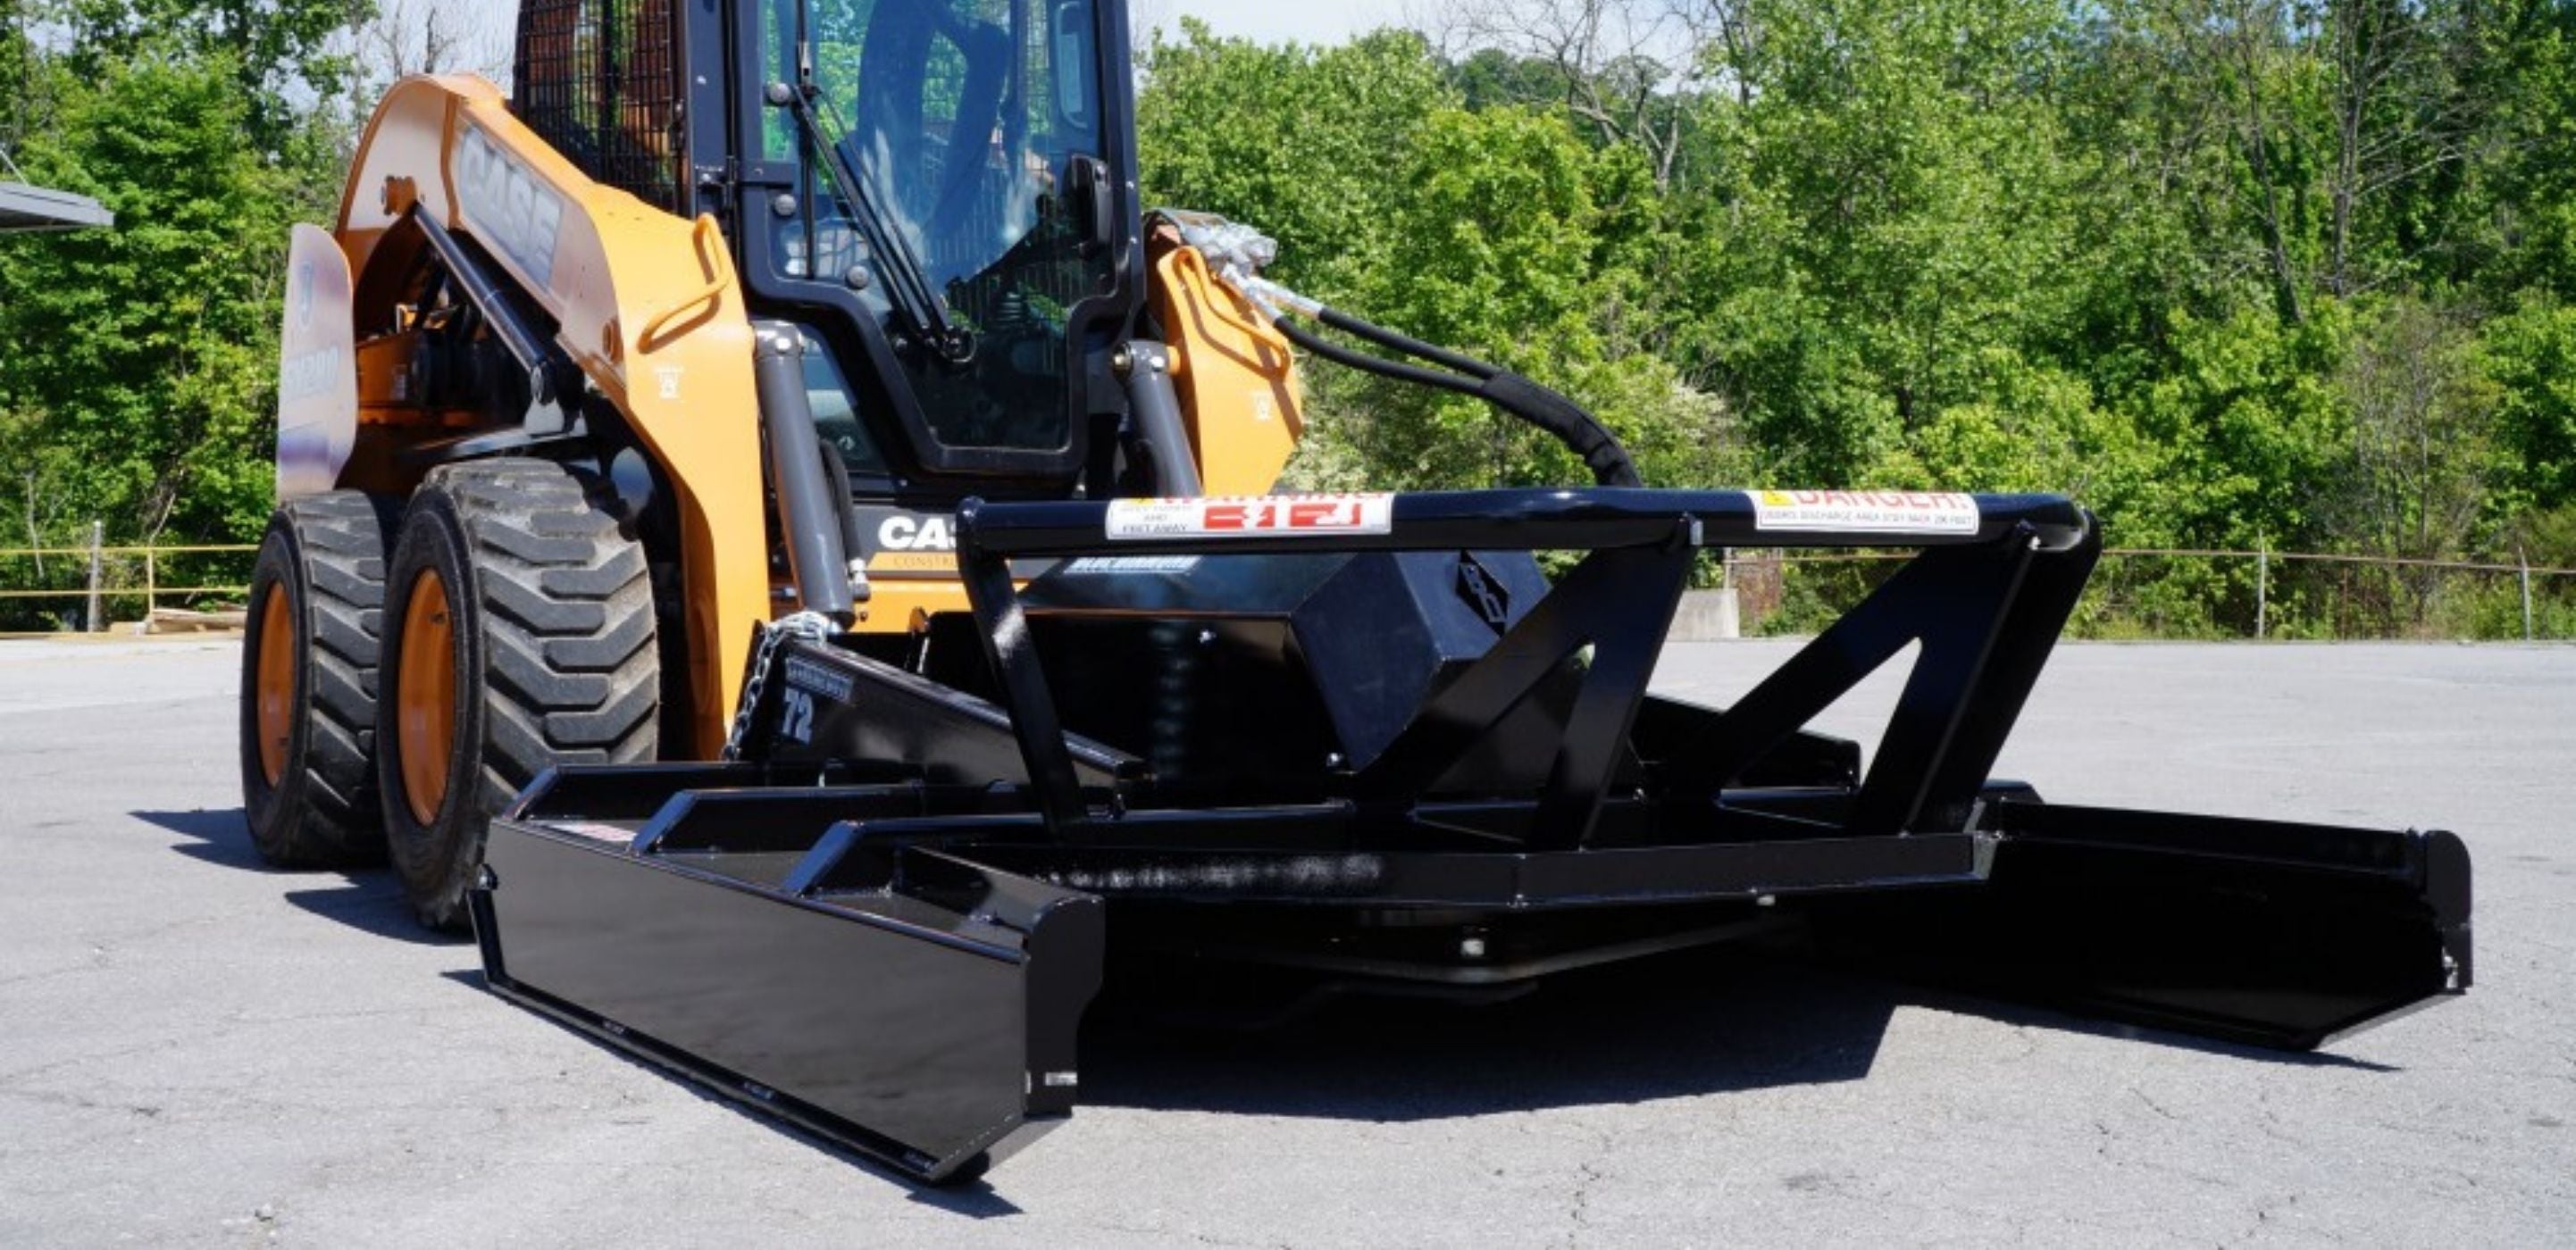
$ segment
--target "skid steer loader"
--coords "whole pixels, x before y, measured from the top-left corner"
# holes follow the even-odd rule
[[[277,512],[257,567],[243,675],[243,777],[257,846],[279,864],[344,862],[384,848],[424,921],[472,924],[491,989],[925,1181],[972,1176],[1070,1114],[1079,1094],[1078,1028],[1110,962],[1343,990],[1500,994],[1557,971],[1702,943],[1795,934],[1829,957],[2084,1013],[2296,1049],[2469,986],[2469,857],[2456,836],[2062,806],[1988,774],[2101,549],[2093,518],[2058,496],[1643,489],[1619,442],[1578,406],[1527,379],[1306,299],[1263,278],[1270,241],[1221,219],[1139,209],[1123,5],[1109,0],[527,0],[512,100],[468,76],[399,83],[364,132],[335,230],[296,232],[286,313]],[[1479,398],[1558,437],[1594,478],[1582,486],[1455,493],[1268,495],[1301,429],[1295,354]],[[1731,545],[1912,548],[1900,572],[1736,703],[1721,710],[1649,695],[1646,680],[1697,559]],[[1875,752],[1806,727],[1836,697],[1909,648],[1919,655]],[[1532,553],[1579,553],[1552,582]]]

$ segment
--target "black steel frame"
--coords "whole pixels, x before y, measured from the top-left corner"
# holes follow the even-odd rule
[[[2469,855],[2456,836],[2056,806],[1987,775],[2100,551],[2090,517],[2059,497],[1979,496],[1973,534],[1766,531],[1748,494],[1600,489],[1394,496],[1388,533],[1113,541],[1103,503],[966,504],[956,532],[991,697],[940,684],[832,643],[785,642],[776,661],[843,695],[844,714],[899,717],[907,760],[781,754],[782,680],[766,683],[741,763],[550,770],[491,828],[484,878],[468,897],[495,991],[925,1181],[969,1177],[1067,1117],[1076,1099],[1075,1040],[1115,931],[1124,949],[1467,992],[1587,962],[1802,925],[1825,953],[1873,969],[2124,1020],[2276,1047],[2305,1048],[2469,986]],[[1425,699],[1387,748],[1308,799],[1212,807],[1164,791],[1134,756],[1066,732],[1031,627],[1034,614],[1086,611],[1021,591],[1027,562],[1073,556],[1517,549],[1587,550],[1556,587]],[[1916,546],[1921,553],[1729,710],[1653,700],[1645,683],[1698,549],[1750,545]],[[1427,795],[1449,766],[1586,648],[1552,766],[1536,794]],[[1923,649],[1866,775],[1852,745],[1803,732],[1804,723],[1911,643]]]
[[[1701,548],[1735,546],[1923,546],[1923,553],[1721,719],[1717,734],[1658,771],[1657,797],[1709,799],[1910,642],[1925,647],[1845,832],[1869,837],[1916,830],[1957,831],[2100,552],[2091,517],[2062,497],[1978,496],[1979,524],[1970,536],[1764,530],[1747,492],[1592,489],[1396,495],[1387,535],[1204,537],[1109,541],[1106,503],[964,504],[957,525],[960,564],[976,621],[1049,832],[1079,841],[1096,815],[1076,784],[1059,716],[1019,600],[1011,560],[1091,554],[1212,555],[1307,551],[1584,550],[1590,553],[1488,653],[1420,709],[1392,746],[1355,779],[1359,797],[1384,806],[1416,797],[1565,660],[1590,647],[1579,696],[1536,818],[1531,850],[1576,851],[1589,845],[1666,632]]]

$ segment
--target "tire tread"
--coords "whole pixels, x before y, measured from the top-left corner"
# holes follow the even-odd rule
[[[441,815],[441,825],[462,814],[469,823],[439,851],[395,856],[415,908],[426,923],[449,929],[462,923],[465,889],[479,860],[484,823],[549,765],[652,760],[658,752],[660,661],[649,566],[638,543],[622,531],[590,481],[565,466],[538,460],[498,459],[443,466],[429,474],[414,502],[436,493],[461,534],[473,585],[469,627],[478,629],[480,674],[459,674],[481,692],[479,757],[470,773],[466,808]],[[396,824],[407,836],[413,822],[405,811]]]
[[[342,867],[370,863],[382,856],[383,837],[375,758],[376,680],[380,654],[388,507],[383,501],[362,492],[341,490],[291,500],[278,508],[271,521],[271,541],[283,541],[294,559],[308,615],[301,680],[307,718],[300,757],[288,763],[303,774],[300,787],[279,786],[272,800],[292,802],[295,810],[275,813],[264,829],[254,822],[254,844],[266,860],[281,867]],[[245,772],[255,765],[246,742]]]

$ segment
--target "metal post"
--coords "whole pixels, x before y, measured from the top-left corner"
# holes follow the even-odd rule
[[[144,553],[146,565],[146,598],[145,629],[149,629],[157,608],[157,597],[156,593],[157,573],[154,548],[147,547]]]
[[[2268,608],[2268,541],[2258,540],[2257,616],[2256,635],[2258,641],[2266,637]]]
[[[90,538],[86,611],[87,632],[104,632],[105,626],[102,599],[103,571],[103,522],[93,520]]]
[[[2524,633],[2526,642],[2534,640],[2534,623],[2530,568],[2526,550],[2517,543],[2517,554]]]

